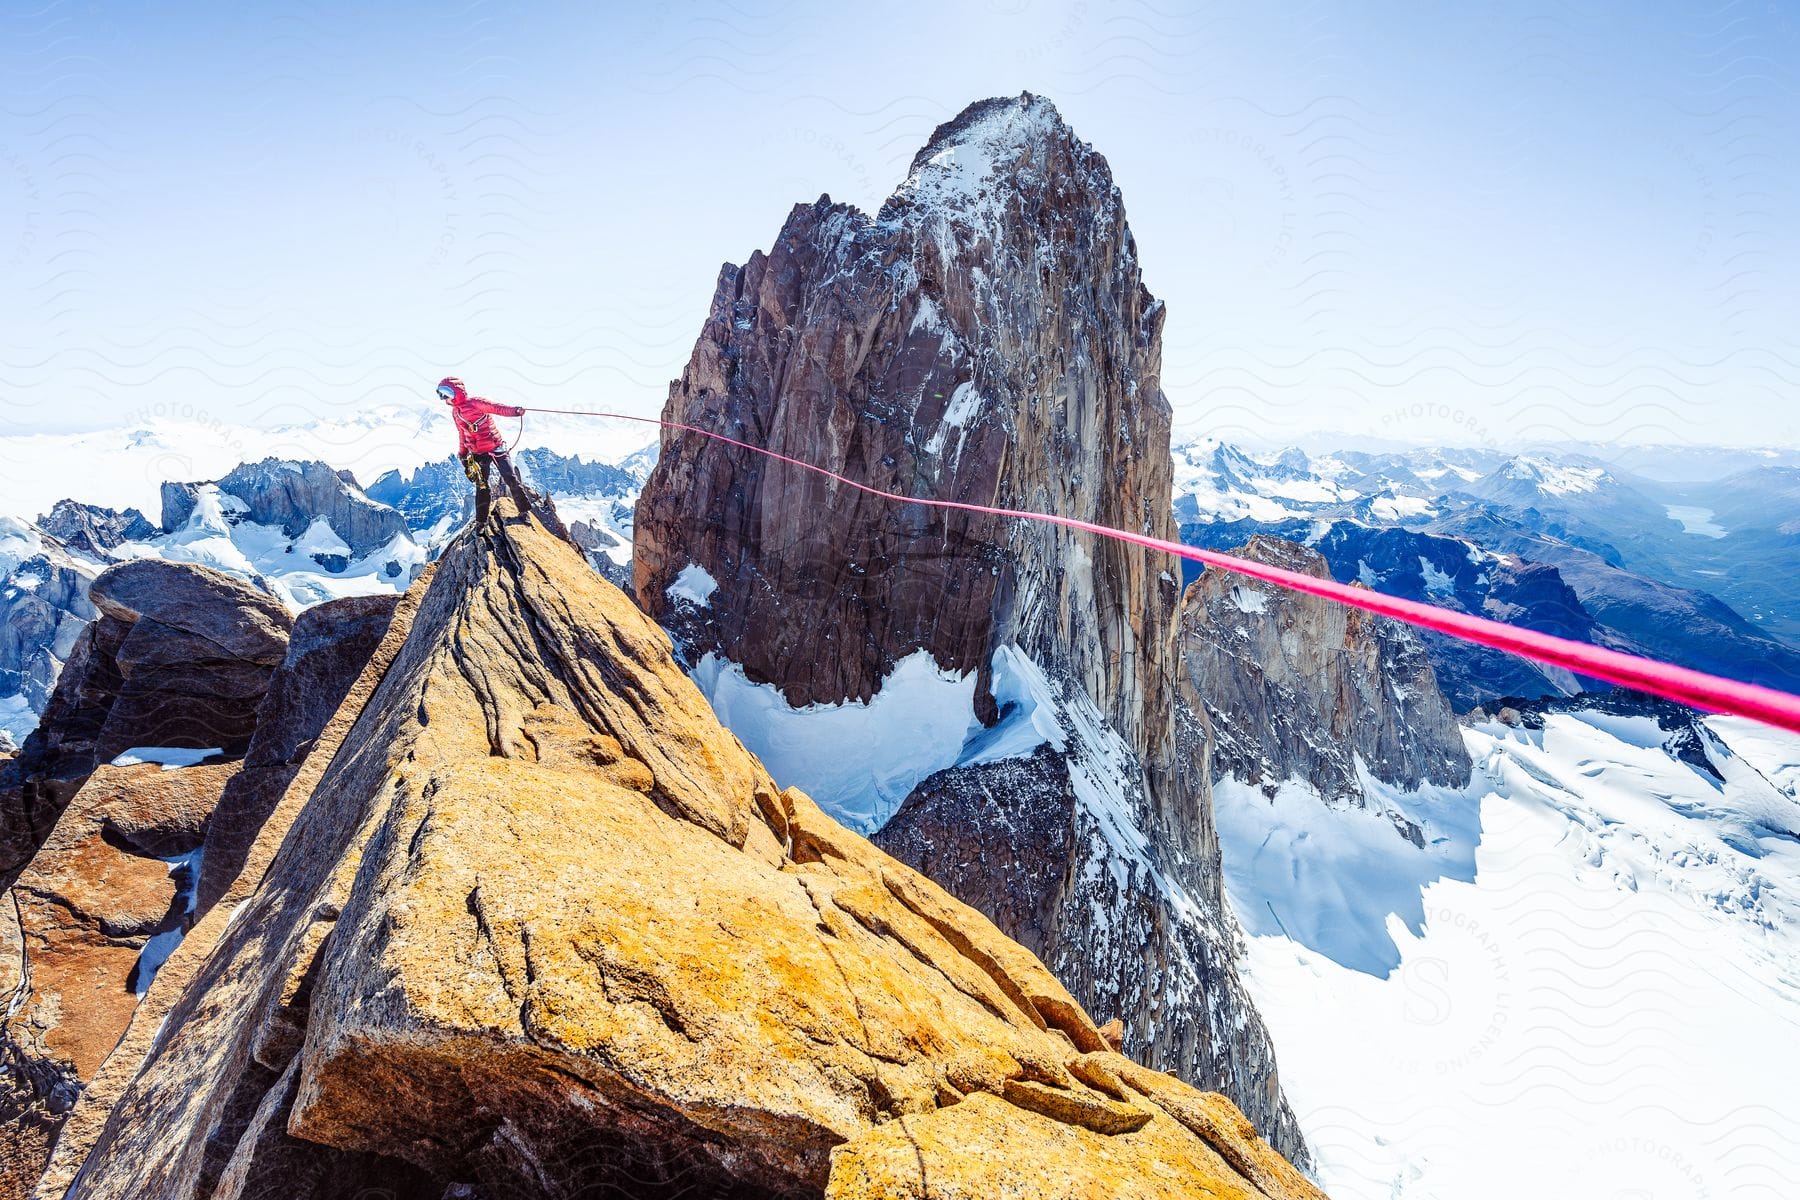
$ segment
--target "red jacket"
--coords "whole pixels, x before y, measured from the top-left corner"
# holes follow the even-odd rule
[[[493,453],[507,444],[493,423],[492,415],[522,416],[525,410],[519,407],[499,404],[470,394],[460,378],[448,377],[440,382],[439,389],[449,388],[453,394],[446,402],[452,409],[453,421],[459,437],[459,454]]]

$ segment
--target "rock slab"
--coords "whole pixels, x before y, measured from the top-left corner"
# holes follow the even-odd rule
[[[667,636],[560,541],[528,522],[453,543],[424,589],[404,643],[290,824],[259,885],[191,978],[110,1114],[68,1195],[79,1198],[243,1196],[257,1165],[313,1148],[310,1168],[289,1166],[290,1197],[335,1195],[308,1184],[344,1155],[375,1155],[402,1196],[680,1195],[1073,1195],[1315,1197],[1319,1194],[1228,1103],[1116,1055],[1083,1009],[1041,964],[974,910],[832,821],[798,791],[777,789],[674,663]]]

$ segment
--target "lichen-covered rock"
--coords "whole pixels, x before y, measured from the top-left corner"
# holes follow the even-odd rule
[[[1134,1138],[1121,1138],[1078,1121],[1035,1122],[1026,1108],[980,1093],[952,1107],[889,1122],[838,1152],[826,1195],[829,1200],[992,1200],[999,1198],[1077,1200],[1174,1200],[1178,1197],[1215,1197],[1221,1200],[1310,1200],[1320,1193],[1259,1138],[1233,1106],[1216,1094],[1201,1093],[1163,1075],[1154,1083],[1122,1073],[1129,1061],[1112,1056],[1119,1066],[1124,1100],[1109,1103],[1155,1119],[1143,1122]],[[1168,1166],[1166,1174],[1133,1170],[1129,1161],[1147,1153]],[[1032,1147],[1028,1160],[1017,1154],[1022,1143]]]
[[[1229,1104],[1110,1054],[1101,1032],[1041,963],[974,911],[829,819],[802,793],[778,790],[673,662],[667,636],[566,546],[530,522],[457,539],[422,589],[404,641],[372,696],[345,701],[357,713],[301,807],[273,817],[261,845],[280,838],[261,881],[193,970],[67,1191],[74,1200],[245,1197],[256,1165],[283,1163],[284,1197],[324,1200],[350,1154],[402,1196],[922,1195],[1025,1195],[1317,1197],[1318,1193],[1250,1131]],[[893,1140],[915,1124],[928,1140],[911,1156]]]
[[[1210,715],[1213,732],[1212,769],[1217,778],[1234,777],[1273,790],[1290,778],[1310,784],[1327,803],[1366,805],[1358,764],[1380,781],[1410,790],[1428,784],[1463,786],[1473,770],[1452,709],[1439,688],[1422,642],[1401,623],[1225,571],[1207,570],[1186,591],[1179,632],[1184,684]],[[1330,578],[1324,556],[1297,543],[1259,535],[1233,553],[1242,557],[1321,578]]]

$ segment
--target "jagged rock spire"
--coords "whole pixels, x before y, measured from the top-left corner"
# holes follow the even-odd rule
[[[871,699],[900,662],[923,650],[942,671],[975,677],[972,716],[990,729],[1003,719],[995,685],[996,655],[1016,653],[1073,733],[1013,801],[1019,820],[1005,823],[979,798],[1005,764],[931,777],[874,815],[874,824],[910,803],[909,838],[888,843],[901,855],[958,828],[985,850],[943,880],[962,896],[1039,950],[1086,1004],[1125,1023],[1127,1048],[1151,1063],[1225,1089],[1294,1157],[1305,1151],[1276,1083],[1270,1042],[1235,973],[1204,770],[1200,726],[1178,696],[1172,640],[1179,573],[1172,558],[1067,529],[887,502],[733,446],[665,430],[661,457],[638,502],[634,585],[641,605],[677,632],[691,662],[716,654],[796,707]],[[827,200],[794,207],[770,250],[722,269],[709,316],[663,414],[898,493],[1054,513],[1174,540],[1168,405],[1160,386],[1163,305],[1146,288],[1119,191],[1104,157],[1075,135],[1048,101],[1030,94],[978,102],[936,131],[878,217]],[[716,584],[705,606],[686,604],[678,579],[698,569]],[[1044,881],[1031,898],[1015,895],[1024,880]],[[1027,827],[1045,835],[1032,845],[1014,836]]]

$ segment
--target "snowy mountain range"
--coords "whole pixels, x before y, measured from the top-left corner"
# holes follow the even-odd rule
[[[1214,688],[1213,735],[1236,745],[1211,789],[1229,918],[1242,930],[1241,972],[1281,1060],[1281,1080],[1321,1181],[1338,1198],[1514,1195],[1528,1177],[1474,1147],[1531,1144],[1530,1169],[1633,1195],[1775,1193],[1800,1171],[1784,1082],[1799,1071],[1800,988],[1791,971],[1800,897],[1800,740],[1734,718],[1706,717],[1634,696],[1591,694],[1512,660],[1464,661],[1421,640],[1464,724],[1423,726],[1403,643],[1380,651],[1396,673],[1353,686],[1371,699],[1354,727],[1392,720],[1441,760],[1471,763],[1466,784],[1415,778],[1370,750],[1309,758],[1331,704],[1293,710],[1277,743],[1244,743],[1257,725]],[[1620,472],[1534,455],[1523,464],[1445,448],[1385,457],[1268,455],[1190,444],[1179,449],[1175,507],[1185,539],[1236,548],[1247,530],[1289,534],[1338,575],[1614,643],[1636,586],[1682,603],[1686,631],[1722,601],[1610,562],[1646,561],[1592,535],[1645,512],[1636,502],[1595,503],[1621,484]],[[22,737],[85,621],[85,583],[110,562],[144,556],[203,563],[256,582],[297,610],[331,597],[400,590],[467,517],[468,485],[449,459],[384,472],[366,486],[315,459],[236,463],[213,481],[159,486],[156,517],[70,502],[4,527],[1,602],[14,725]],[[980,796],[1034,771],[1038,757],[1073,749],[1093,786],[1131,774],[1095,749],[1125,750],[1099,713],[1021,659],[992,682],[1007,718],[990,730],[970,721],[973,676],[941,673],[923,658],[901,662],[867,704],[789,707],[778,692],[709,655],[693,671],[723,721],[760,752],[778,780],[808,786],[837,814],[933,868],[943,828],[890,814],[935,771],[939,796],[957,795],[959,772]],[[583,536],[595,566],[620,579],[631,557],[635,498],[652,456],[621,453],[609,464],[528,449],[519,461]],[[1673,560],[1689,540],[1755,539],[1758,506],[1728,503],[1733,487],[1679,485],[1689,497],[1707,496],[1722,538],[1645,520]],[[1207,637],[1225,643],[1279,617],[1281,602],[1225,589]],[[1100,845],[1124,835],[1115,863],[1146,862],[1125,807],[1116,826],[1074,831]],[[697,567],[671,587],[671,599],[703,609],[719,585]],[[1721,655],[1766,634],[1734,614],[1719,618]],[[854,764],[831,748],[862,745]],[[1025,823],[1032,838],[1065,836]]]
[[[1318,548],[1336,578],[1787,690],[1800,690],[1800,601],[1791,585],[1800,565],[1800,467],[1756,466],[1711,483],[1661,481],[1578,454],[1542,450],[1510,455],[1486,449],[1425,448],[1307,454],[1296,449],[1257,453],[1203,438],[1174,447],[1176,508],[1184,542],[1226,551],[1263,532]],[[1427,641],[1445,688],[1462,709],[1499,695],[1578,691],[1583,681],[1433,637]],[[1719,451],[1722,463],[1738,463],[1739,452]],[[1697,451],[1678,460],[1691,471]]]
[[[99,572],[114,563],[145,557],[200,564],[252,582],[296,613],[332,598],[402,592],[472,514],[473,490],[454,458],[389,469],[364,490],[353,473],[318,460],[271,458],[234,465],[213,481],[161,481],[156,521],[131,506],[120,510],[63,498],[36,521],[10,517],[0,524],[0,731],[16,743],[34,726],[79,629],[95,616],[85,590]],[[527,483],[549,492],[596,568],[618,580],[630,558],[631,506],[650,463],[639,444],[607,463],[533,446],[516,452]],[[140,431],[65,439],[63,453],[87,454],[95,445],[134,445],[145,440]],[[268,435],[270,439],[328,447],[340,430],[321,425]]]

